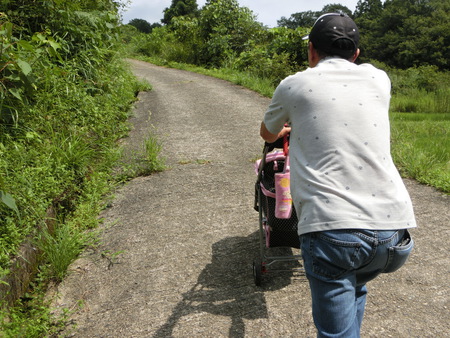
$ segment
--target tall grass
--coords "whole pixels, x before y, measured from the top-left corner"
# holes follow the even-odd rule
[[[166,168],[165,163],[165,159],[161,157],[162,145],[153,134],[149,134],[148,138],[145,140],[144,144],[145,160],[147,167],[148,173],[163,171]]]
[[[125,136],[129,129],[127,120],[137,92],[143,88],[122,60],[114,28],[114,15],[106,11],[81,12],[70,6],[97,5],[90,2],[71,2],[49,1],[40,6],[28,1],[18,5],[13,2],[4,3],[17,9],[9,12],[11,23],[5,15],[0,16],[1,47],[10,51],[1,54],[0,81],[0,189],[1,193],[0,208],[0,280],[3,286],[0,302],[0,337],[40,337],[48,335],[52,320],[42,296],[49,280],[62,280],[71,262],[91,240],[83,233],[99,224],[98,214],[105,204],[104,197],[116,184],[111,173],[119,157],[117,140]],[[17,256],[22,243],[31,237],[42,250],[36,275],[27,295],[11,306],[2,299],[9,290],[3,278],[12,272],[12,257]],[[50,18],[49,22],[39,22],[39,27],[58,27],[44,32],[27,31],[34,21]],[[54,213],[55,233],[42,231],[49,220],[49,209]],[[22,20],[31,23],[25,27],[17,26]],[[11,206],[11,197],[20,215]],[[55,10],[49,14],[46,5]],[[15,65],[23,66],[8,70]],[[11,83],[12,76],[18,81]],[[5,36],[4,27],[9,29]]]
[[[81,229],[74,227],[67,223],[62,223],[57,226],[54,234],[52,234],[48,231],[44,230],[39,235],[38,245],[44,253],[48,266],[48,276],[53,278],[58,282],[63,280],[67,273],[67,268],[81,252],[88,243],[87,236]]]
[[[415,114],[395,113],[391,115],[392,117],[392,154],[396,164],[403,176],[413,178],[420,182],[433,186],[445,192],[450,193],[450,114],[437,114],[433,115],[421,114]]]
[[[450,87],[437,89],[431,92],[424,89],[412,87],[402,90],[401,92],[393,96],[391,104],[391,110],[395,112],[416,113],[440,114],[444,113],[446,114],[450,113]]]
[[[433,186],[446,193],[450,193],[450,73],[441,71],[432,66],[423,66],[404,70],[387,68],[386,70],[392,80],[393,88],[393,94],[391,103],[392,153],[395,162],[403,176],[413,178],[422,183]]]

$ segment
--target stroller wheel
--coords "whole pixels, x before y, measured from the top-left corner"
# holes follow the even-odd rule
[[[254,281],[256,286],[261,286],[262,282],[262,265],[261,261],[257,261],[256,263],[254,260],[253,265],[253,273]]]

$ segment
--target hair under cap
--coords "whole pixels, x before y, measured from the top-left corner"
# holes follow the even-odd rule
[[[343,13],[328,13],[319,17],[313,26],[309,35],[302,39],[309,39],[315,48],[328,54],[341,56],[347,58],[351,57],[357,51],[359,40],[359,31],[354,21],[350,17]],[[342,49],[342,45],[352,46],[349,48]],[[338,42],[345,42],[343,44]]]

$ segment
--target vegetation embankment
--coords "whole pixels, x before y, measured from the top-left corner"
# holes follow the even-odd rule
[[[110,0],[83,0],[74,2],[18,0],[2,2],[0,9],[0,263],[0,335],[7,337],[38,337],[48,335],[55,329],[49,311],[42,297],[49,281],[60,281],[65,276],[68,266],[88,243],[94,244],[97,237],[86,234],[86,230],[95,228],[99,222],[98,215],[104,204],[104,197],[118,182],[160,166],[151,150],[144,148],[154,146],[151,136],[143,147],[143,155],[149,154],[147,167],[128,165],[119,177],[113,177],[112,170],[120,158],[119,139],[127,135],[128,127],[127,120],[138,91],[150,88],[147,84],[137,81],[123,61],[118,28],[120,24],[118,2]],[[29,286],[27,276],[23,281],[19,266],[35,272]],[[34,248],[25,253],[20,250],[25,245]],[[17,285],[24,284],[20,291],[16,289]]]
[[[219,77],[250,88],[270,98],[278,82],[288,75],[307,67],[307,41],[302,40],[317,17],[323,13],[334,11],[343,11],[353,17],[361,31],[360,47],[362,51],[359,63],[369,62],[389,73],[392,83],[391,117],[392,127],[392,151],[394,160],[402,175],[435,187],[445,193],[450,193],[450,76],[449,69],[450,52],[448,30],[450,26],[449,4],[436,0],[419,1],[388,0],[383,3],[379,0],[360,0],[354,13],[344,6],[333,4],[325,6],[321,12],[310,11],[292,14],[290,18],[280,18],[277,28],[268,28],[257,22],[255,17],[249,9],[239,6],[236,0],[224,0],[210,1],[199,11],[192,0],[173,0],[171,7],[166,9],[163,21],[166,25],[148,24],[142,29],[143,20],[133,20],[123,28],[123,39],[128,45],[130,54],[160,65],[185,69]],[[183,3],[192,6],[179,6]]]

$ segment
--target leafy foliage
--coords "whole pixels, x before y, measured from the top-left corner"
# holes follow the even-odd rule
[[[278,26],[287,28],[292,29],[299,27],[312,27],[314,23],[320,15],[315,11],[303,11],[305,12],[293,13],[289,18],[283,17],[277,21]]]
[[[208,1],[201,11],[199,19],[199,37],[203,43],[199,49],[200,56],[199,63],[211,66],[220,66],[225,59],[231,55],[238,55],[249,47],[249,41],[258,40],[258,35],[261,30],[261,25],[255,21],[255,17],[252,11],[245,7],[241,8],[236,0],[217,0],[213,1]]]
[[[284,17],[277,21],[278,26],[287,28],[294,29],[301,27],[312,27],[315,22],[322,14],[334,12],[341,12],[345,13],[350,16],[352,16],[351,10],[347,7],[340,4],[328,4],[323,7],[321,11],[307,11],[290,14],[292,15],[288,18]]]
[[[0,124],[6,125],[10,125],[18,122],[19,116],[19,111],[26,105],[30,104],[32,98],[33,92],[36,87],[36,79],[33,73],[33,67],[42,67],[44,64],[41,56],[49,58],[61,58],[57,51],[61,46],[51,37],[46,35],[46,33],[36,33],[28,40],[21,39],[13,35],[15,27],[13,23],[8,21],[8,17],[0,12],[0,110]]]
[[[236,0],[211,0],[206,2],[205,6],[193,14],[175,16],[171,18],[170,24],[156,34],[157,38],[152,42],[150,37],[137,48],[149,55],[165,54],[166,61],[180,61],[210,67],[220,67],[246,57],[255,49],[259,58],[263,54],[270,58],[284,53],[289,61],[291,68],[302,67],[306,60],[305,44],[298,39],[296,28],[302,28],[302,32],[307,32],[319,16],[323,13],[341,11],[353,17],[361,30],[360,48],[361,52],[359,62],[377,60],[389,66],[404,69],[426,65],[436,66],[441,70],[449,70],[450,48],[449,34],[450,28],[450,5],[448,1],[432,0],[386,0],[383,4],[382,0],[359,0],[354,14],[346,7],[339,4],[330,4],[323,7],[321,11],[310,11],[295,13],[289,18],[282,17],[278,22],[278,29],[284,28],[287,40],[282,42],[282,53],[273,47],[270,37],[280,33],[255,21],[255,16],[248,8],[240,7]],[[145,45],[151,45],[153,51],[149,52]],[[162,42],[165,48],[158,48]],[[173,6],[179,2],[173,1]],[[182,59],[176,60],[176,55]]]
[[[164,16],[161,22],[165,24],[171,24],[173,18],[184,16],[196,17],[198,11],[197,6],[198,6],[196,0],[172,0],[171,6],[163,11],[164,12]]]
[[[133,19],[127,24],[133,26],[140,32],[145,33],[151,33],[153,29],[157,27],[161,27],[161,24],[157,23],[151,24],[147,21],[142,19]]]
[[[404,69],[421,65],[433,65],[442,70],[448,70],[450,66],[449,62],[450,56],[450,34],[450,5],[449,1],[431,0],[387,0],[383,2],[379,0],[359,0],[355,12],[351,12],[347,7],[337,4],[326,5],[320,12],[308,11],[291,14],[290,18],[282,17],[278,22],[278,26],[293,29],[300,27],[311,27],[320,15],[329,12],[341,11],[354,18],[361,32],[360,48],[361,52],[361,59],[365,61],[375,59],[390,66]]]
[[[118,156],[116,141],[127,133],[127,118],[131,103],[135,99],[138,83],[119,58],[117,1],[111,0],[84,0],[72,1],[50,0],[2,1],[0,9],[0,239],[0,276],[7,274],[10,267],[10,260],[25,237],[36,236],[51,216],[56,225],[70,224],[69,240],[75,241],[75,227],[81,231],[87,227],[94,226],[92,220],[86,221],[87,215],[94,219],[101,205],[100,197],[108,188],[109,173]]]
[[[20,214],[15,201],[13,197],[9,194],[2,191],[0,191],[0,199],[2,203],[11,209],[15,211],[18,216],[20,217]]]
[[[361,46],[363,58],[376,59],[385,63],[390,66],[401,68],[407,68],[422,65],[434,65],[443,70],[449,70],[450,48],[450,5],[449,1],[431,0],[387,0],[382,7],[381,0],[360,0],[355,14],[356,20],[361,32]]]

